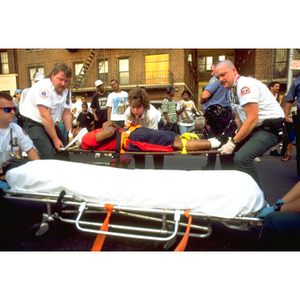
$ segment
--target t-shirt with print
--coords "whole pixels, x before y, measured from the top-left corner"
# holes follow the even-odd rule
[[[107,103],[107,107],[111,107],[112,109],[110,119],[112,121],[125,121],[125,112],[128,99],[128,93],[124,91],[119,92],[121,93],[117,93],[113,92],[108,95]]]
[[[177,111],[179,110],[185,105],[187,106],[184,110],[179,116],[179,120],[178,125],[185,126],[190,126],[194,125],[194,117],[192,109],[196,107],[195,106],[194,102],[191,100],[188,101],[182,100],[177,103]]]
[[[104,93],[105,94],[101,95],[97,92],[93,97],[92,99],[91,106],[92,109],[96,109],[96,113],[98,120],[107,121],[107,104],[108,92],[104,92]]]

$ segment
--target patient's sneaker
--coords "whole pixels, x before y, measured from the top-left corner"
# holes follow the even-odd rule
[[[266,215],[272,212],[274,212],[274,208],[275,204],[284,203],[286,203],[282,200],[280,199],[272,206],[263,208],[256,217],[259,218],[265,218]]]
[[[219,148],[221,144],[221,142],[216,138],[211,138],[207,140],[211,143],[211,148]]]

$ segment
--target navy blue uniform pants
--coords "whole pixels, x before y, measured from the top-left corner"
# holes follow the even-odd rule
[[[277,249],[287,250],[300,249],[300,213],[288,212],[274,212],[267,215],[264,222],[266,233]]]
[[[34,121],[25,118],[24,125],[24,129],[32,140],[35,147],[36,148],[41,159],[57,159],[70,161],[69,154],[67,151],[56,152],[52,140],[47,132],[44,127],[44,126]],[[67,141],[59,127],[60,126],[55,126],[56,133],[58,137],[62,142],[65,147],[67,145]]]

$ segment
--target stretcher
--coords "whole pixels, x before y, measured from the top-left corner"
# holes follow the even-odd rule
[[[35,234],[39,236],[45,233],[49,228],[50,223],[56,221],[75,224],[78,229],[85,232],[94,233],[97,237],[114,236],[165,242],[165,248],[169,247],[176,236],[184,236],[186,240],[188,236],[202,238],[207,237],[212,233],[211,220],[218,220],[229,228],[246,230],[259,228],[258,233],[258,240],[261,236],[263,227],[262,219],[255,218],[256,213],[266,205],[263,193],[251,176],[239,171],[206,171],[121,169],[73,162],[50,160],[35,160],[7,172],[6,179],[11,189],[4,192],[4,198],[12,200],[41,202],[46,204],[47,210]],[[111,224],[108,218],[113,214],[123,215],[133,220],[133,225]],[[99,222],[89,221],[87,216],[99,214]],[[136,218],[147,221],[144,226],[134,226]],[[73,219],[63,215],[75,215]],[[157,224],[152,227],[147,222]]]

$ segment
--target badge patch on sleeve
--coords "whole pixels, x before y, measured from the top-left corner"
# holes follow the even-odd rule
[[[49,91],[46,89],[41,89],[39,93],[39,96],[43,99],[44,99],[48,98],[49,94]]]
[[[217,80],[217,78],[216,77],[212,77],[209,82],[209,86],[210,85],[214,84]]]
[[[248,94],[250,94],[250,88],[248,87],[244,87],[242,88],[241,89],[241,96]]]

